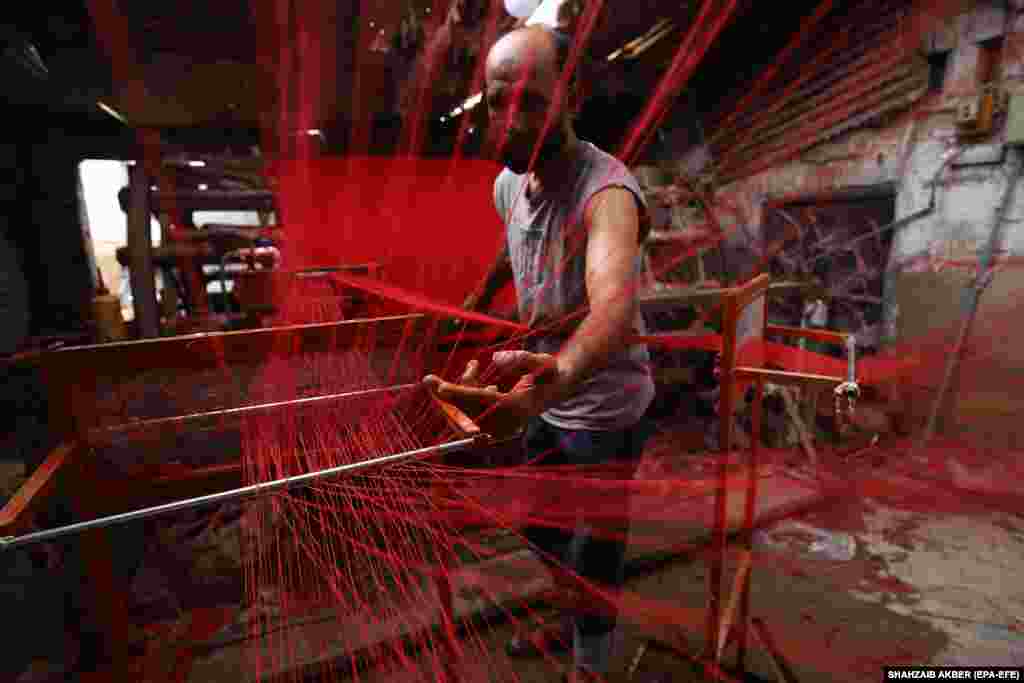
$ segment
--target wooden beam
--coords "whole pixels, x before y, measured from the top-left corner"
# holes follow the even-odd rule
[[[130,279],[132,291],[133,305],[139,335],[144,338],[159,337],[159,314],[157,304],[150,223],[151,210],[149,192],[149,177],[141,163],[137,163],[130,170],[130,200],[127,237],[130,265]]]
[[[800,328],[787,326],[767,325],[765,331],[765,335],[777,335],[792,338],[805,339],[842,346],[845,346],[850,335],[846,333],[836,332],[826,330],[810,328]]]
[[[427,320],[419,313],[395,316],[225,332],[201,333],[165,338],[59,349],[42,355],[37,359],[41,364],[66,372],[63,376],[78,382],[83,371],[116,378],[129,377],[155,367],[183,370],[205,370],[230,366],[235,363],[265,362],[271,357],[307,353],[329,352],[341,349],[367,348],[372,334],[376,349],[398,346],[406,333],[406,323],[425,324]]]
[[[645,313],[668,312],[678,310],[681,306],[696,305],[704,305],[717,303],[728,290],[720,288],[709,288],[687,286],[643,291],[638,294],[637,303],[641,311]]]
[[[26,532],[32,527],[35,514],[43,509],[43,503],[48,500],[55,487],[61,469],[67,463],[71,463],[79,449],[77,442],[64,442],[51,451],[45,460],[0,511],[0,533],[11,534]]]
[[[804,373],[799,373],[748,367],[739,367],[734,370],[735,378],[742,380],[754,380],[761,379],[766,382],[780,385],[815,386],[833,388],[843,382],[844,378]]]
[[[797,683],[797,680],[793,672],[791,667],[779,651],[777,646],[762,620],[758,618],[753,618],[750,623],[754,634],[764,647],[777,678],[780,683]]]
[[[733,290],[729,288],[713,288],[687,285],[645,290],[638,293],[637,302],[640,309],[646,313],[674,311],[683,306],[714,304]],[[807,282],[784,281],[771,283],[767,288],[769,295],[778,295],[812,288],[815,284]]]
[[[728,603],[723,612],[720,624],[716,648],[715,665],[719,664],[740,603],[740,599],[746,590],[747,584],[750,579],[753,558],[750,550],[743,550],[740,563],[735,576]]]
[[[212,191],[180,192],[171,193],[156,191],[152,193],[152,203],[158,212],[168,212],[176,210],[204,210],[237,211],[246,210],[271,212],[275,210],[276,204],[273,193],[266,191]]]

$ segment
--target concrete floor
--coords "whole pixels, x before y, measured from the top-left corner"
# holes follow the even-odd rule
[[[770,525],[758,535],[751,598],[752,615],[762,617],[801,681],[877,681],[884,664],[946,664],[987,666],[1024,664],[1024,516],[1008,513],[933,515],[898,510],[872,500],[851,500]],[[690,652],[701,651],[700,619],[705,583],[704,567],[698,561],[680,560],[633,577],[627,587],[630,594],[680,618],[676,627],[640,625],[634,614],[622,624],[614,670],[621,678],[640,645],[653,634],[666,641],[685,635]],[[460,658],[463,681],[557,681],[566,657],[510,662],[501,651],[513,628],[506,623],[478,632],[472,655]],[[537,596],[550,585],[542,569],[520,552],[494,564],[494,572],[479,569],[464,581],[489,583],[485,593],[504,595],[502,601]],[[204,649],[194,660],[189,681],[245,680],[251,671],[245,640],[223,638],[228,628],[213,636],[224,644]],[[644,657],[636,680],[698,681],[688,663],[653,651]],[[431,680],[432,664],[429,657],[413,657],[404,673],[370,670],[359,676],[360,681]],[[793,502],[786,495],[811,501],[813,490],[800,490],[795,481],[776,474],[776,498],[770,481],[761,486],[767,506],[781,508]],[[24,579],[11,569],[0,594],[12,604],[9,614],[42,615],[28,608]],[[388,624],[343,624],[328,615],[314,626],[331,634],[349,629],[387,633]],[[50,680],[44,672],[59,673],[59,663],[36,654],[37,664],[17,680],[22,683]],[[765,656],[755,649],[748,660],[749,668],[763,679],[774,680]],[[158,650],[171,663],[176,659],[174,642],[188,631],[180,623]],[[463,611],[481,607],[480,591],[463,591]],[[702,457],[677,453],[675,462],[700,471]],[[667,469],[656,462],[640,469],[655,478]],[[822,538],[830,539],[831,548],[820,548]],[[707,499],[687,505],[709,507]],[[701,535],[699,529],[689,528],[690,537]],[[665,533],[680,538],[681,529]],[[514,565],[516,577],[507,575]]]
[[[1024,666],[1024,517],[1008,515],[938,518],[909,514],[869,502],[863,505],[865,528],[857,532],[827,521],[828,515],[808,515],[803,523],[836,536],[847,534],[855,542],[855,556],[849,560],[830,560],[814,548],[814,536],[786,521],[767,529],[770,538],[761,537],[752,587],[751,614],[764,619],[801,683],[836,681],[878,681],[884,665],[919,664],[970,666]],[[697,564],[680,562],[653,574],[630,581],[629,593],[658,603],[699,609],[705,583],[704,569]],[[500,654],[503,643],[514,630],[506,625],[486,633],[487,653],[472,661],[488,661],[491,671],[481,679],[468,670],[464,680],[517,680],[540,683],[558,680],[559,671],[568,661],[564,655],[545,660],[511,661]],[[634,681],[698,681],[689,662],[653,650],[643,656]],[[630,623],[622,624],[614,673],[622,681],[639,647],[656,629],[649,630]],[[766,655],[756,647],[748,658],[748,670],[764,680],[775,680]],[[370,675],[365,681],[431,680],[429,661],[419,673]],[[699,652],[703,644],[699,630],[686,633],[691,652]],[[666,642],[678,642],[671,630],[660,629]]]

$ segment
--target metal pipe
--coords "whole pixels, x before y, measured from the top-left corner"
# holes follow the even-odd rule
[[[846,348],[848,364],[847,373],[847,382],[856,383],[856,355],[857,351],[856,336],[851,334],[847,339]]]
[[[359,398],[381,393],[403,391],[423,386],[417,383],[362,390],[269,403],[252,405],[214,411],[147,420],[90,430],[89,435],[90,443],[105,436],[126,432],[182,423],[207,418],[215,418],[232,417],[254,412],[307,405],[349,398]]]
[[[478,440],[476,436],[433,446],[413,450],[280,479],[157,506],[95,519],[15,537],[11,536],[0,538],[0,550],[8,550],[32,544],[54,540],[64,536],[150,518],[175,512],[266,495],[284,490],[306,486],[318,480],[417,458],[421,456],[450,453],[465,449]]]

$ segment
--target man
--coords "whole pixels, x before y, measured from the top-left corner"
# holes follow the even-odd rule
[[[495,181],[495,205],[506,226],[507,244],[478,296],[471,297],[471,308],[485,308],[503,283],[514,278],[520,319],[532,327],[529,351],[494,353],[493,364],[502,372],[526,373],[512,391],[503,394],[496,386],[482,387],[478,363],[471,362],[458,385],[428,375],[423,382],[441,398],[462,408],[489,434],[508,434],[525,425],[523,440],[526,462],[544,465],[624,465],[629,477],[641,452],[646,433],[644,415],[654,395],[646,347],[628,344],[628,336],[644,329],[634,300],[641,267],[640,245],[644,236],[645,210],[641,188],[620,161],[576,137],[570,120],[579,94],[574,82],[567,87],[560,77],[569,53],[569,38],[547,28],[531,27],[512,31],[496,43],[487,57],[485,95],[490,131],[498,137],[498,153],[506,168]],[[599,503],[573,503],[574,532],[553,528],[527,528],[524,535],[537,553],[568,588],[580,588],[572,574],[603,588],[622,587],[625,543],[595,520],[613,518],[623,527],[627,514],[625,481],[612,492],[603,487]],[[608,609],[572,613],[573,670],[568,680],[598,680],[607,670],[615,618]],[[575,329],[565,329],[565,316],[585,312]],[[509,654],[526,654],[524,642],[512,641]],[[533,640],[544,649],[551,642]]]

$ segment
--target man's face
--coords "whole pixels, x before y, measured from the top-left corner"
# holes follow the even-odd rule
[[[488,128],[492,146],[501,162],[516,174],[527,172],[531,157],[538,146],[537,163],[541,164],[561,153],[566,143],[566,137],[562,124],[564,109],[562,102],[556,102],[558,75],[543,55],[536,55],[533,60],[529,54],[517,59],[498,59],[489,64],[485,94],[489,123]],[[543,130],[551,120],[546,136]]]

